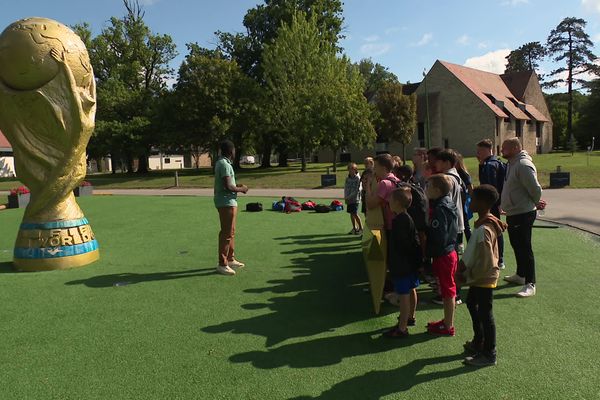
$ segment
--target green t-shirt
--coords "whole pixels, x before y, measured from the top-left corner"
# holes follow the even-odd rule
[[[231,182],[234,186],[236,185],[234,169],[233,168],[232,163],[227,157],[222,157],[215,163],[215,173],[214,196],[214,203],[217,208],[226,207],[237,207],[237,193],[229,190],[225,187],[223,180],[224,177],[231,177]]]

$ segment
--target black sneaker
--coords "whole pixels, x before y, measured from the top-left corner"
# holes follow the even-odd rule
[[[416,326],[416,319],[414,318],[409,318],[408,321],[407,325],[410,326]]]
[[[483,351],[483,343],[479,342],[480,343],[477,343],[473,341],[468,341],[462,345],[466,353],[473,354],[477,354]]]
[[[495,356],[487,356],[482,353],[479,353],[471,357],[467,357],[463,360],[463,364],[478,367],[484,367],[493,366],[497,365],[497,360]]]
[[[397,325],[384,332],[383,336],[387,338],[400,339],[405,338],[409,336],[408,330],[404,331],[401,331]]]

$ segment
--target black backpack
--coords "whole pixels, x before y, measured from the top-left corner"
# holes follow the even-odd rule
[[[315,212],[318,213],[328,213],[331,211],[331,207],[329,205],[319,204],[315,207]]]
[[[248,203],[246,206],[246,211],[249,212],[259,212],[263,211],[263,207],[262,203]]]

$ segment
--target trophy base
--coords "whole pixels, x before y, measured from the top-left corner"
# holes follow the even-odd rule
[[[81,267],[97,261],[99,257],[98,243],[87,219],[83,218],[76,220],[60,221],[44,223],[22,223],[15,247],[13,263],[16,270],[29,272],[59,270]]]

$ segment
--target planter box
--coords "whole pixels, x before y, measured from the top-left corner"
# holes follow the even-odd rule
[[[25,208],[29,203],[30,199],[30,195],[28,192],[27,194],[11,195],[8,196],[8,208]]]
[[[568,172],[553,172],[551,173],[550,174],[550,188],[562,188],[570,185],[570,173]]]
[[[93,186],[79,186],[74,189],[74,193],[76,197],[89,196],[93,195]]]
[[[321,175],[321,186],[324,187],[335,186],[337,183],[337,175],[333,174],[325,174]]]

